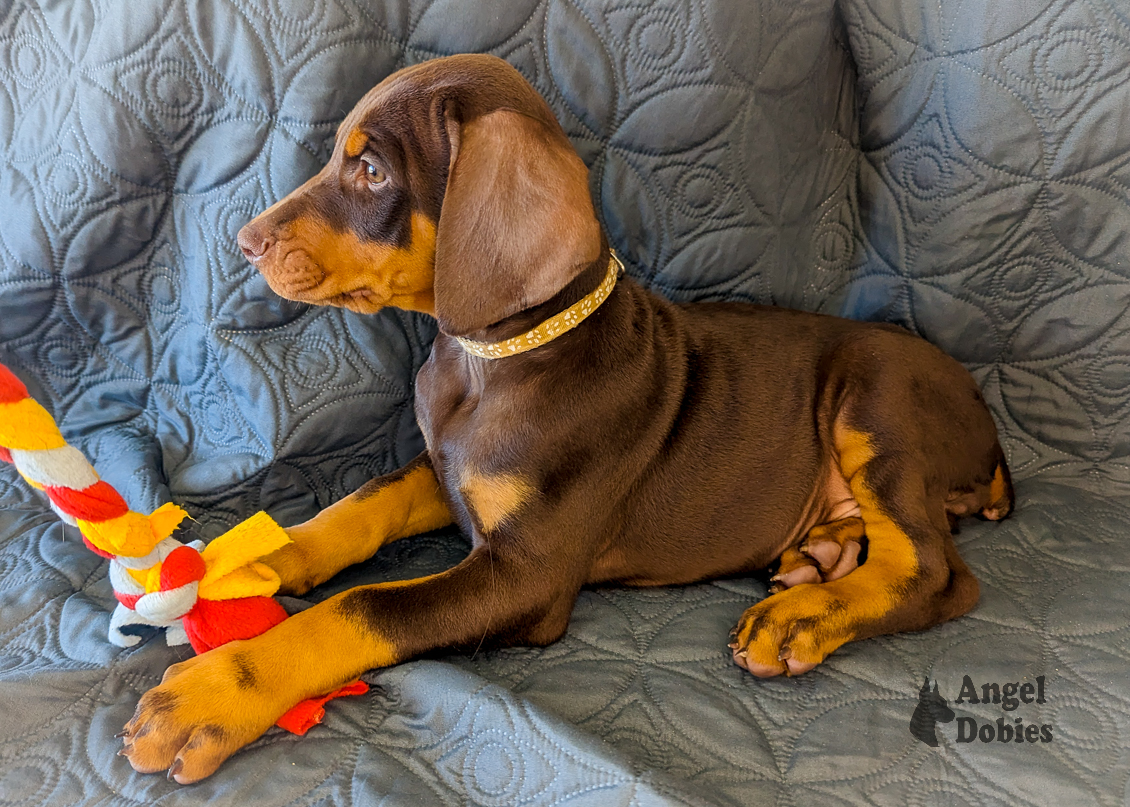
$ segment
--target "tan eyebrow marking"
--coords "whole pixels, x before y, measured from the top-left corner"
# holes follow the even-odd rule
[[[366,134],[359,129],[353,129],[345,140],[344,147],[345,155],[350,158],[355,158],[361,154],[368,142],[368,138]]]

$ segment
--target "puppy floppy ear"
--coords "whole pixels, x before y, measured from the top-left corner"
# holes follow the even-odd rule
[[[449,116],[447,123],[451,154],[448,178],[437,230],[434,286],[436,315],[442,332],[456,336],[469,334],[550,299],[601,255],[600,229],[588,190],[588,171],[563,132],[535,118],[504,108],[480,115],[461,125]]]

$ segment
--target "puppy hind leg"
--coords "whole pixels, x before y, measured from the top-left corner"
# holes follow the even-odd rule
[[[868,542],[867,561],[846,576],[818,585],[798,585],[755,604],[741,616],[732,650],[736,664],[759,676],[796,675],[811,669],[833,651],[848,641],[899,631],[920,630],[968,611],[977,600],[977,582],[957,556],[944,521],[944,501],[931,499],[922,473],[898,454],[877,455],[866,435],[847,431],[836,440],[844,473],[860,506]]]
[[[815,561],[803,553],[796,547],[789,547],[782,553],[777,571],[770,580],[771,584],[769,590],[769,594],[776,594],[796,585],[821,582],[820,572]]]

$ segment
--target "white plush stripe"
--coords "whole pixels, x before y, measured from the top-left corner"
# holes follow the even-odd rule
[[[67,445],[56,449],[32,451],[12,449],[11,453],[14,464],[28,478],[41,485],[71,488],[75,490],[83,490],[99,481],[98,475],[82,453],[71,446]]]
[[[117,556],[117,561],[128,568],[140,570],[150,568],[165,559],[174,549],[179,548],[182,544],[174,538],[170,537],[164,539],[156,545],[152,551],[143,557],[133,557]]]
[[[126,568],[116,560],[111,560],[109,570],[109,575],[112,587],[116,591],[128,595],[139,595],[144,594],[145,590],[126,570]]]
[[[124,634],[121,630],[122,626],[138,624],[148,625],[149,623],[129,609],[119,603],[112,614],[108,634],[109,641],[116,646],[125,648],[136,645],[140,640],[140,636]]]
[[[189,644],[189,639],[182,622],[178,621],[167,626],[165,633],[166,644],[171,647]]]
[[[171,537],[163,538],[156,546],[155,550],[158,554],[160,561],[163,562],[174,550],[184,545],[181,542]]]
[[[163,626],[178,619],[191,610],[196,602],[199,583],[195,581],[186,585],[172,590],[152,592],[141,597],[135,604],[134,610],[141,616],[155,625]]]
[[[71,526],[77,526],[77,520],[72,516],[68,514],[61,509],[52,501],[48,497],[48,503],[50,507],[60,518],[63,522]]]

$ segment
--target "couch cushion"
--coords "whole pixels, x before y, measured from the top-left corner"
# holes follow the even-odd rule
[[[180,654],[155,637],[126,652],[105,643],[111,595],[103,564],[69,535],[7,467],[0,468],[0,751],[0,799],[29,804],[143,803],[420,804],[1121,803],[1130,770],[1130,630],[1125,623],[1130,499],[1126,495],[1125,195],[1119,191],[1125,23],[1118,11],[1049,2],[975,0],[941,10],[903,0],[845,0],[839,20],[830,0],[625,4],[522,0],[474,13],[459,1],[199,0],[184,7],[11,3],[0,19],[0,352],[138,510],[174,498],[198,518],[189,535],[210,538],[260,508],[292,524],[422,448],[410,411],[411,382],[435,329],[429,318],[387,312],[368,318],[281,302],[239,256],[233,237],[242,222],[316,171],[345,112],[367,88],[397,67],[458,50],[487,50],[508,58],[546,95],[590,167],[600,215],[634,276],[675,299],[743,299],[898,321],[921,331],[969,364],[985,385],[1019,481],[1019,512],[1001,525],[969,524],[958,542],[983,584],[983,601],[970,616],[927,632],[851,644],[798,680],[757,681],[732,665],[723,639],[742,611],[766,592],[757,578],[673,589],[584,591],[565,639],[555,645],[415,662],[371,676],[373,695],[331,703],[326,723],[299,741],[274,730],[193,789],[132,773],[112,739],[140,696]],[[978,683],[1046,679],[1047,702],[1004,713],[999,705],[954,705],[958,716],[989,724],[1001,715],[1054,728],[1047,744],[958,743],[955,723],[939,725],[940,748],[920,744],[908,730],[924,675],[953,703],[965,674]],[[466,540],[447,533],[397,543],[311,594],[312,602],[356,583],[410,577],[451,566],[466,552]]]

